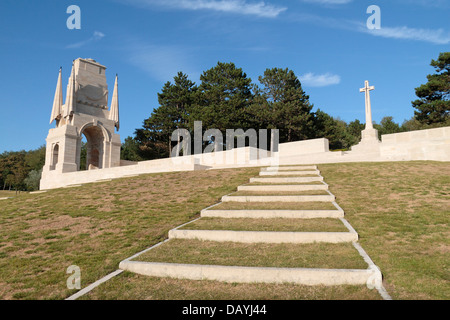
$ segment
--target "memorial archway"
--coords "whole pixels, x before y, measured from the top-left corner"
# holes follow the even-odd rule
[[[86,163],[85,167],[87,171],[88,170],[100,169],[105,167],[105,159],[104,155],[105,151],[105,146],[109,136],[105,129],[99,125],[89,124],[82,129],[80,133],[79,144],[80,153],[78,153],[81,157],[81,144],[83,135],[86,139]],[[78,163],[82,162],[81,161],[79,156]]]

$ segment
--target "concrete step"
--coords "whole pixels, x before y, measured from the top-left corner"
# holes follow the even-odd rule
[[[74,185],[69,185],[62,187],[65,188],[75,188],[80,187],[83,185],[81,184],[72,184]]]
[[[37,191],[31,192],[28,194],[32,195],[46,193],[48,192],[44,190],[42,191]]]
[[[262,168],[261,171],[282,171],[301,170],[317,170],[317,166],[313,165],[315,166],[294,166],[276,167],[272,167]]]
[[[312,170],[310,171],[262,171],[258,174],[261,176],[285,176],[298,175],[302,176],[315,175],[320,175],[320,171],[318,170]]]
[[[340,210],[207,210],[205,209],[201,211],[201,217],[231,218],[259,218],[263,219],[280,218],[293,218],[304,219],[327,218],[340,218],[344,217],[344,212]]]
[[[323,177],[319,176],[315,177],[315,176],[311,177],[272,177],[268,178],[264,177],[260,177],[250,178],[250,183],[303,183],[314,182],[323,181]]]
[[[324,190],[328,190],[328,184],[321,184],[319,185],[249,185],[239,186],[237,190],[240,191],[246,191],[267,192],[279,192],[302,191],[311,191]]]
[[[327,286],[344,285],[372,285],[375,283],[381,283],[381,273],[373,269],[325,269],[303,268],[285,268],[263,267],[226,266],[214,265],[207,265],[164,263],[133,261],[125,260],[120,263],[119,268],[123,270],[132,272],[143,275],[155,277],[168,277],[180,279],[220,281],[234,283],[291,283],[303,285],[323,285]]]
[[[234,196],[230,195],[222,197],[222,202],[331,202],[335,200],[335,195],[303,195],[281,196]]]
[[[249,243],[320,243],[333,243],[354,242],[358,241],[358,234],[351,232],[284,232],[262,231],[242,231],[220,230],[182,230],[174,229],[169,231],[169,239],[192,239],[210,241]]]

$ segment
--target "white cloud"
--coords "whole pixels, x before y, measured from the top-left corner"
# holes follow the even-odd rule
[[[288,8],[267,4],[263,1],[255,2],[249,2],[246,0],[122,0],[122,2],[134,5],[143,6],[145,7],[154,5],[174,9],[195,10],[210,10],[214,11],[239,14],[248,15],[252,15],[260,17],[271,18],[277,17],[280,13],[284,12]]]
[[[140,42],[132,41],[127,47],[128,61],[132,64],[145,72],[154,79],[164,83],[173,79],[179,71],[189,75],[189,78],[194,81],[201,75],[193,65],[194,55],[189,48],[177,46],[163,45],[143,44]]]
[[[308,14],[297,14],[295,15],[291,15],[290,19],[296,22],[309,23],[325,27],[344,30],[364,33],[380,37],[403,40],[423,41],[435,44],[445,45],[450,43],[450,32],[443,29],[435,29],[413,28],[407,26],[391,27],[386,27],[383,23],[380,29],[368,29],[366,23],[356,21],[344,20],[340,20],[330,17],[323,17],[318,15]]]
[[[379,29],[370,30],[364,26],[360,26],[360,31],[376,36],[387,38],[400,39],[423,41],[432,43],[437,44],[450,44],[450,33],[445,31],[442,29],[433,29],[411,28],[406,26],[396,27],[383,27]]]
[[[70,49],[79,48],[88,44],[92,42],[95,42],[100,40],[105,37],[105,34],[101,32],[97,31],[95,31],[93,35],[88,39],[83,41],[72,44],[66,46],[67,49]]]
[[[321,74],[317,75],[313,73],[308,73],[299,77],[300,81],[301,81],[302,85],[312,87],[322,87],[326,86],[339,84],[341,81],[341,79],[339,75],[335,75],[330,73]]]
[[[443,45],[450,43],[450,32],[442,28],[438,29],[413,28],[408,26],[388,27],[382,23],[381,29],[375,29],[371,30],[367,28],[366,22],[355,21],[339,19],[311,14],[303,13],[298,14],[291,14],[289,19],[294,22],[309,23],[324,27],[349,31],[366,33],[372,35],[387,38],[420,41]]]
[[[99,40],[103,38],[104,36],[105,38],[105,34],[101,33],[103,32],[95,31],[92,38],[94,39],[92,40]]]

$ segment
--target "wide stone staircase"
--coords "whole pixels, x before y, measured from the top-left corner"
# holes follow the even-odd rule
[[[236,283],[292,283],[304,285],[366,285],[371,289],[376,288],[381,294],[382,282],[382,274],[358,242],[358,234],[344,217],[344,212],[329,189],[317,166],[286,166],[262,168],[258,177],[251,178],[249,184],[239,186],[236,192],[223,196],[221,202],[201,211],[200,218],[169,231],[169,239],[121,262],[120,269],[148,276],[198,280],[212,280]]]

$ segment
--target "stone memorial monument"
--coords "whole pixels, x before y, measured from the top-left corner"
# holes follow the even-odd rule
[[[108,88],[105,75],[106,67],[91,59],[79,59],[73,61],[72,69],[67,88],[65,103],[63,105],[62,77],[60,68],[50,121],[50,123],[56,121],[56,128],[50,129],[46,141],[46,158],[42,176],[43,179],[55,173],[63,173],[79,171],[82,141],[82,136],[86,136],[87,144],[87,150],[86,169],[91,170],[120,166],[120,155],[121,145],[120,136],[114,132],[119,129],[118,79],[116,74],[115,84],[110,108],[108,108]]]
[[[373,127],[372,116],[370,95],[370,91],[374,90],[376,88],[373,86],[369,86],[369,81],[365,81],[365,87],[360,89],[360,93],[365,93],[365,108],[366,122],[365,129],[361,133],[361,140],[359,144],[352,147],[351,150],[357,152],[376,153],[380,153],[380,141],[378,137],[378,131]]]

